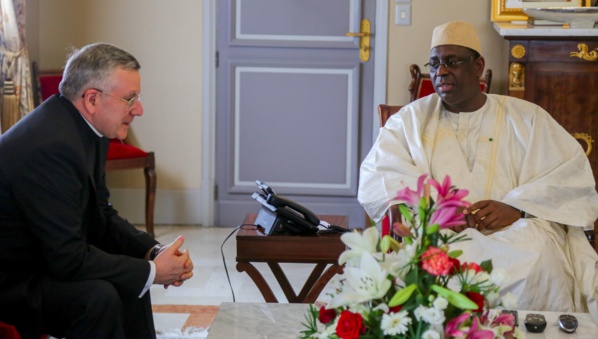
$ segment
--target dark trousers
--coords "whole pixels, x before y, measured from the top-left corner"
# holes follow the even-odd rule
[[[43,321],[43,332],[59,338],[103,338],[152,339],[156,337],[151,306],[151,300],[149,291],[140,298],[136,295],[125,295],[117,290],[111,283],[101,280],[94,280],[70,282],[60,282],[50,278],[45,278],[43,284],[43,307],[42,311]]]

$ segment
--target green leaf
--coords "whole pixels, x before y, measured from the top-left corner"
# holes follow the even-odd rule
[[[429,235],[435,233],[439,231],[440,227],[438,224],[434,224],[430,226],[427,229],[426,233]]]
[[[477,304],[464,295],[449,289],[436,285],[432,285],[431,289],[436,292],[441,296],[445,298],[448,302],[458,308],[465,310],[474,310],[478,308]]]
[[[492,272],[493,268],[492,261],[490,260],[486,260],[481,263],[480,266],[485,272],[490,273]]]
[[[309,339],[313,338],[313,335],[317,333],[317,324],[318,310],[311,303],[305,316],[307,323],[301,323],[307,329],[300,331],[301,335],[298,339]]]
[[[462,250],[453,250],[455,251],[451,251],[446,254],[451,258],[456,258],[460,256],[463,252]]]
[[[392,298],[388,304],[391,308],[392,307],[404,304],[411,296],[416,289],[417,289],[417,285],[416,284],[412,284],[398,291]]]
[[[413,217],[411,212],[404,204],[400,204],[399,206],[399,210],[400,210],[402,216],[411,224],[413,220]]]

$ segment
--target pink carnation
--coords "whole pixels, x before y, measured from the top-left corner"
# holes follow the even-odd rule
[[[446,252],[436,247],[430,247],[427,251],[422,254],[421,258],[422,260],[421,264],[423,269],[429,273],[435,276],[443,275],[447,275],[451,271],[453,264],[450,259]]]

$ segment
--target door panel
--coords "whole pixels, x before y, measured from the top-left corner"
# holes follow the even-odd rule
[[[316,194],[355,195],[355,183],[350,180],[356,176],[352,171],[357,163],[357,112],[355,95],[358,70],[350,65],[345,68],[312,68],[288,65],[284,67],[248,66],[234,67],[235,71],[234,142],[234,180],[230,192],[247,192],[247,186],[253,192],[256,178],[267,178],[270,185],[295,193]],[[335,108],[334,103],[343,103]],[[264,163],[273,165],[264,167]]]
[[[230,44],[234,46],[244,45],[255,46],[345,48],[355,48],[355,39],[345,36],[349,28],[359,27],[361,7],[360,1],[355,0],[235,0],[232,10],[231,30],[232,34]]]
[[[334,0],[230,0],[217,2],[217,18],[225,18],[217,23],[217,46],[219,57],[217,73],[216,156],[216,175],[218,198],[216,202],[216,224],[220,226],[235,226],[241,222],[247,213],[257,212],[261,205],[251,198],[251,194],[258,190],[254,180],[261,180],[267,183],[278,193],[293,199],[320,214],[336,214],[349,215],[350,225],[363,228],[364,214],[356,199],[359,165],[372,144],[373,56],[365,64],[359,60],[359,38],[346,37],[345,32],[358,32],[362,14],[375,13],[375,0],[366,0],[363,9],[360,1]]]

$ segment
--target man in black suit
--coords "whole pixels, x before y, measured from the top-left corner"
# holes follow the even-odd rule
[[[15,325],[24,338],[37,338],[41,332],[58,337],[79,338],[155,338],[149,287],[154,284],[179,286],[192,276],[193,265],[188,252],[180,249],[185,239],[178,237],[171,245],[163,246],[146,233],[136,229],[111,206],[104,171],[109,139],[114,138],[124,139],[134,118],[144,113],[140,100],[140,65],[132,55],[110,44],[92,44],[74,52],[68,59],[60,86],[61,95],[51,97],[16,124],[0,138],[0,321]]]

